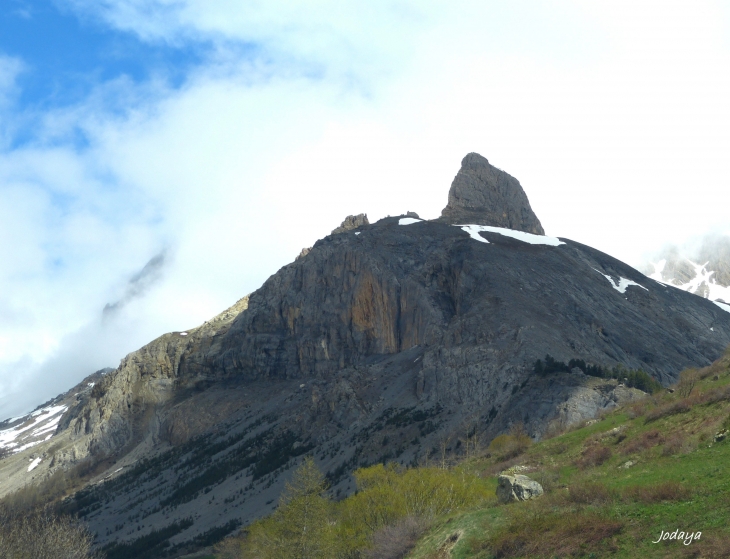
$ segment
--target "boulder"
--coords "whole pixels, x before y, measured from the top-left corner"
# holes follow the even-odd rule
[[[496,495],[501,503],[507,503],[517,501],[524,501],[538,497],[543,494],[543,487],[537,482],[524,475],[517,474],[515,475],[500,475],[498,479],[498,486],[496,490]]]

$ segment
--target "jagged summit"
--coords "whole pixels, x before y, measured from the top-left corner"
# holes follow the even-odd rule
[[[362,213],[357,215],[351,215],[347,216],[340,226],[334,229],[331,234],[338,234],[353,230],[364,225],[369,225],[369,221],[366,214]]]
[[[476,153],[468,153],[462,161],[461,167],[450,188],[447,204],[439,220],[454,224],[474,224],[501,227],[542,235],[544,231],[539,220],[532,210],[527,197],[518,180],[501,170],[491,165],[486,158]]]

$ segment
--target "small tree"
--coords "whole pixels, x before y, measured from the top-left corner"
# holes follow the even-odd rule
[[[328,559],[337,557],[337,544],[332,516],[331,502],[323,495],[326,488],[325,478],[311,457],[307,457],[302,464],[294,473],[291,482],[287,483],[278,508],[272,515],[252,525],[249,530],[248,538],[243,542],[244,556],[263,559],[287,557],[293,559]]]

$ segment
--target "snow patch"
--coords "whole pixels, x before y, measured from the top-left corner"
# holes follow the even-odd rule
[[[614,282],[611,276],[604,274],[598,270],[593,269],[602,275],[611,283],[612,287],[621,293],[626,293],[627,288],[630,286],[636,286],[648,291],[647,288],[633,281],[626,278],[620,277],[618,283]]]
[[[495,233],[527,243],[535,245],[557,246],[565,244],[557,238],[548,236],[531,234],[526,232],[497,227],[472,224],[466,224],[462,225],[455,225],[469,234],[472,239],[486,243],[490,243],[478,234],[481,232],[490,232]]]
[[[41,462],[43,458],[37,457],[39,458],[34,459],[28,467],[27,471],[30,472],[36,468]]]
[[[408,225],[416,223],[423,221],[424,220],[413,218],[407,217],[405,218],[400,218],[399,221],[399,225]]]
[[[187,336],[188,334],[188,332],[180,332],[179,335],[182,336]]]
[[[687,262],[694,268],[694,277],[687,282],[682,284],[671,278],[665,278],[664,271],[666,263],[664,259],[652,264],[654,271],[649,277],[663,284],[668,285],[695,294],[699,291],[702,292],[703,288],[707,289],[706,297],[714,302],[720,299],[726,301],[730,301],[730,287],[718,283],[714,277],[715,271],[706,269],[709,263],[699,264],[687,259]]]
[[[28,415],[26,421],[15,427],[0,431],[0,448],[12,449],[13,453],[19,453],[44,441],[43,439],[37,440],[34,438],[49,434],[53,435],[63,414],[69,407],[60,404],[60,406],[51,406],[38,410]],[[50,437],[46,436],[45,441]]]
[[[356,237],[358,234],[359,236],[361,232],[355,232]]]
[[[648,277],[657,281],[661,283],[666,283],[663,276],[663,272],[666,265],[666,259],[662,259],[656,263],[651,263],[654,268],[654,272],[650,275]]]

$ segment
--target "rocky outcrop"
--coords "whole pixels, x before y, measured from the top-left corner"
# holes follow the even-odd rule
[[[61,422],[74,442],[74,452],[66,456],[68,460],[77,461],[91,454],[114,454],[135,442],[151,436],[181,441],[188,432],[200,432],[200,427],[181,426],[182,421],[171,418],[166,425],[161,426],[157,412],[160,407],[173,401],[183,391],[207,386],[214,379],[205,364],[208,355],[217,353],[223,335],[227,332],[235,317],[248,308],[249,296],[245,296],[231,307],[197,328],[166,334],[125,357],[116,371],[106,376],[92,388],[89,400],[79,409],[69,410]]]
[[[543,487],[537,482],[524,475],[518,474],[513,475],[500,475],[498,478],[498,485],[496,489],[496,493],[498,500],[502,503],[506,503],[530,500],[543,495]]]
[[[440,220],[453,224],[475,224],[501,227],[536,234],[545,235],[539,220],[532,210],[527,197],[518,180],[490,164],[487,159],[476,153],[470,153],[463,159],[461,167],[450,188],[447,205],[442,212]]]
[[[362,213],[364,214],[352,215],[347,216],[340,226],[334,229],[331,234],[333,235],[342,233],[356,229],[365,225],[369,225],[369,222],[366,214]]]

